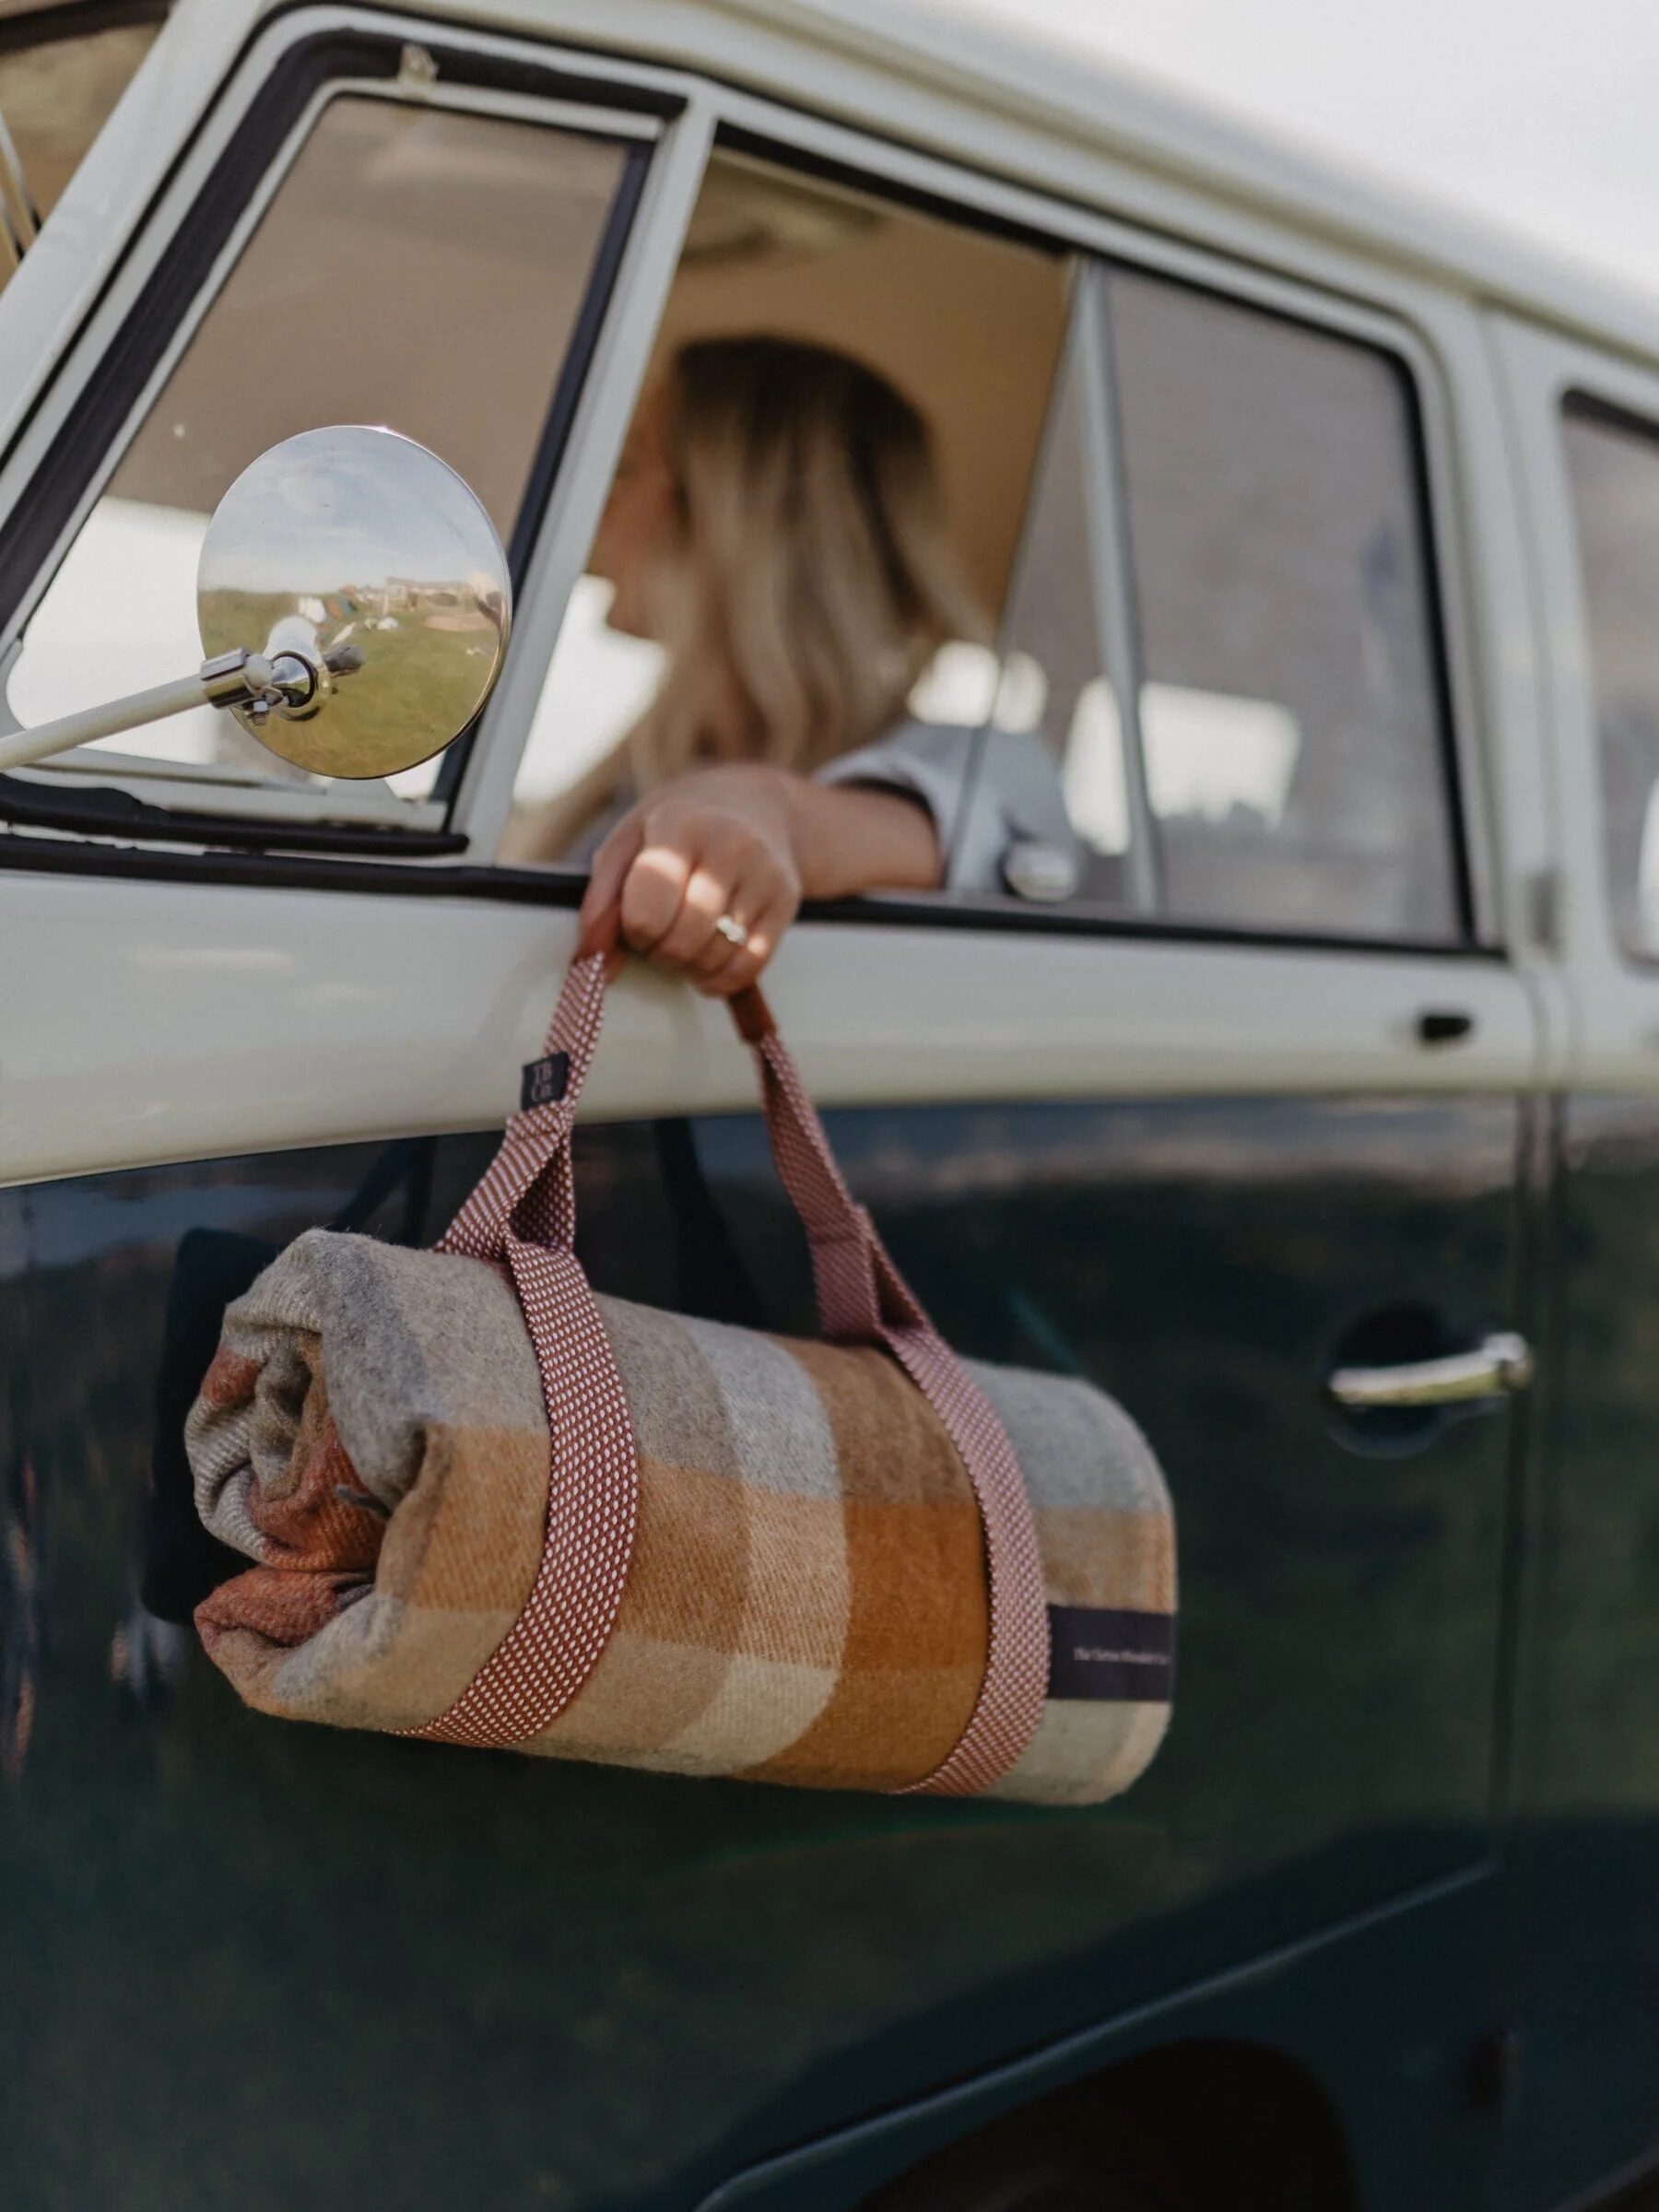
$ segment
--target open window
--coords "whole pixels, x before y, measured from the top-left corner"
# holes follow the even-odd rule
[[[878,371],[922,416],[933,447],[951,555],[977,614],[975,632],[946,640],[910,697],[910,710],[925,722],[977,728],[988,712],[997,673],[994,643],[1007,599],[1065,326],[1071,261],[1065,254],[871,190],[723,146],[712,157],[693,213],[644,387],[648,392],[683,345],[706,339],[780,338],[833,348]],[[514,862],[584,867],[590,824],[629,790],[628,739],[665,674],[662,646],[608,625],[612,586],[592,572],[576,582],[519,768],[502,857]]]
[[[647,395],[688,341],[782,337],[831,347],[880,371],[923,415],[937,461],[953,557],[980,610],[974,632],[946,642],[900,709],[898,747],[947,766],[923,782],[946,837],[948,892],[991,918],[1037,905],[1183,928],[1438,945],[1463,941],[1466,901],[1416,396],[1408,366],[1385,342],[1127,265],[1088,259],[726,147],[710,162],[659,334]],[[581,868],[599,830],[640,787],[640,721],[666,678],[662,643],[609,623],[611,585],[591,573],[576,583],[519,769],[503,859]]]

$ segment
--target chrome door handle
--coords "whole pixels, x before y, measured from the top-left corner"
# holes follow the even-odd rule
[[[1532,1378],[1532,1354],[1525,1338],[1514,1332],[1496,1332],[1469,1351],[1425,1360],[1387,1366],[1338,1368],[1331,1373],[1326,1388],[1336,1401],[1348,1408],[1364,1409],[1440,1405],[1486,1398],[1524,1389]]]

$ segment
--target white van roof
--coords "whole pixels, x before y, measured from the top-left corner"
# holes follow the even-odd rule
[[[703,0],[691,6],[636,8],[604,0],[463,0],[441,11],[698,66],[803,106],[867,123],[860,107],[837,101],[837,71],[804,77],[800,47],[878,68],[899,92],[943,95],[999,121],[1042,134],[1051,171],[1087,158],[1123,159],[1305,229],[1457,284],[1479,297],[1644,355],[1659,355],[1659,253],[1652,295],[1455,206],[1231,117],[1136,73],[950,8],[949,0]],[[944,149],[1007,171],[1010,163],[990,146],[964,147],[959,141]],[[1021,161],[1021,181],[1054,185]]]
[[[406,18],[463,22],[687,68],[973,162],[988,171],[1093,205],[1103,199],[1098,164],[1107,160],[1457,286],[1463,291],[1639,355],[1659,359],[1659,254],[1653,293],[1602,274],[1455,207],[1240,121],[1129,70],[954,10],[949,0],[403,0]],[[203,70],[219,71],[266,16],[288,12],[293,0],[176,0],[125,135],[98,166],[110,182],[127,171],[100,219],[141,202],[160,110],[204,97]],[[0,22],[26,5],[32,15],[68,0],[0,0]]]

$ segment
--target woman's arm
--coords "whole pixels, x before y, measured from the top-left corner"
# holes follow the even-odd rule
[[[584,936],[594,935],[617,912],[624,944],[715,995],[727,995],[755,982],[805,900],[833,899],[873,888],[929,888],[940,881],[942,861],[933,818],[924,804],[893,791],[822,784],[763,764],[732,764],[687,774],[631,808],[596,853],[582,912]],[[747,932],[747,943],[735,945],[715,926],[724,916]]]

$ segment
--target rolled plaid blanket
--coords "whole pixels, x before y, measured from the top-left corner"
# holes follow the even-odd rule
[[[499,1153],[433,1253],[416,1253],[322,1230],[299,1239],[227,1312],[225,1337],[185,1429],[198,1505],[210,1529],[260,1564],[214,1592],[195,1616],[209,1652],[249,1702],[269,1712],[478,1746],[799,1784],[1091,1802],[1122,1789],[1149,1759],[1166,1726],[1172,1660],[1173,1535],[1158,1464],[1126,1415],[1086,1383],[961,1363],[937,1334],[839,1173],[826,1134],[758,991],[730,1002],[757,1059],[775,1164],[808,1237],[825,1344],[791,1341],[594,1298],[573,1253],[572,1118],[604,1006],[606,954],[598,949],[574,962]]]
[[[988,1607],[981,1510],[942,1418],[883,1348],[790,1340],[599,1298],[595,1302],[631,1418],[638,1470],[638,1523],[614,1626],[583,1686],[550,1724],[516,1747],[536,1754],[812,1786],[896,1790],[934,1772],[963,1735],[987,1666]],[[259,1564],[213,1593],[195,1616],[207,1650],[248,1703],[270,1714],[384,1731],[415,1731],[452,1706],[510,1633],[535,1581],[548,1517],[549,1430],[537,1358],[505,1266],[318,1230],[294,1242],[228,1311],[223,1342],[186,1429],[199,1508],[212,1532]],[[969,1370],[1005,1426],[1030,1500],[1049,1612],[1049,1682],[1034,1734],[991,1794],[1060,1804],[1099,1801],[1127,1786],[1149,1760],[1167,1725],[1175,1566],[1169,1500],[1156,1460],[1126,1413],[1088,1382],[975,1363]]]

